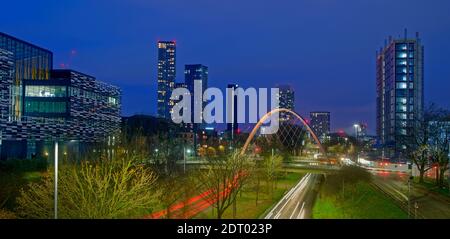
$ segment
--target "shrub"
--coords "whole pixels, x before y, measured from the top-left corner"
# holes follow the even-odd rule
[[[71,164],[60,167],[58,181],[58,218],[118,218],[135,217],[140,216],[144,210],[150,212],[154,203],[155,194],[155,190],[153,186],[157,178],[155,174],[143,165],[135,164],[133,160],[124,159],[112,160],[101,159],[94,161],[83,161],[77,164]],[[43,179],[41,183],[34,183],[30,184],[27,190],[22,190],[20,196],[17,200],[18,204],[18,211],[20,216],[26,218],[54,218],[54,177],[50,170],[48,175]]]

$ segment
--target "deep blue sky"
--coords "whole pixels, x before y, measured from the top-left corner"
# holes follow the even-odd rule
[[[360,120],[368,122],[372,133],[375,126],[375,52],[389,35],[403,35],[403,28],[408,27],[411,36],[418,30],[425,46],[425,100],[435,102],[445,107],[450,107],[448,93],[450,86],[450,1],[446,0],[292,0],[288,1],[236,0],[221,1],[203,0],[128,0],[26,1],[3,1],[0,19],[0,30],[53,51],[55,68],[64,63],[73,69],[93,75],[99,80],[120,86],[123,90],[123,114],[145,113],[154,114],[156,106],[156,40],[177,40],[177,81],[183,81],[183,64],[202,63],[209,66],[210,86],[225,87],[227,82],[235,82],[248,87],[271,87],[276,83],[293,85],[296,91],[296,110],[304,115],[313,110],[326,110],[332,112],[332,129],[350,129],[353,123]]]

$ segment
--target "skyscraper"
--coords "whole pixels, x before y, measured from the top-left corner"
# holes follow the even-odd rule
[[[185,98],[185,97],[190,98],[190,93],[186,93],[181,96],[183,97],[177,100],[172,100],[174,106],[178,104],[181,100]],[[187,85],[183,82],[181,83],[177,83],[177,81],[174,85],[174,89],[183,88],[187,89],[188,88]],[[178,114],[175,114],[171,116],[172,118],[175,122],[182,121],[183,119],[183,115],[177,116],[176,115]],[[187,126],[189,126],[190,125],[184,124],[182,125],[187,128]]]
[[[161,118],[170,119],[170,111],[173,105],[173,103],[170,99],[171,94],[174,87],[176,72],[176,45],[175,41],[158,41],[158,74],[157,107],[157,116]]]
[[[191,100],[192,104],[191,113],[192,127],[194,139],[193,138],[194,144],[194,151],[196,155],[197,151],[197,146],[198,142],[197,137],[198,137],[199,129],[205,128],[203,123],[195,123],[195,115],[199,115],[201,120],[203,121],[203,109],[206,104],[207,103],[203,101],[199,103],[195,97],[195,94],[199,94],[203,95],[203,94],[207,87],[208,83],[208,67],[201,64],[190,64],[185,66],[185,85],[191,94]],[[195,81],[201,81],[202,92],[195,92]],[[196,109],[200,111],[196,111],[195,106],[197,104],[201,105],[201,109]]]
[[[283,108],[288,109],[294,111],[295,109],[295,92],[291,86],[289,85],[280,85],[279,87],[278,85],[279,91],[279,104],[280,108]],[[280,120],[281,122],[288,121],[291,119],[292,115],[288,113],[284,112],[280,112]]]
[[[194,122],[194,113],[195,115],[194,106],[196,103],[201,105],[202,107],[201,112],[206,103],[204,102],[196,102],[196,100],[194,96],[195,92],[194,91],[194,85],[195,81],[199,81],[201,82],[202,92],[197,92],[197,94],[203,94],[207,87],[208,83],[208,67],[201,64],[188,64],[190,65],[185,65],[185,84],[190,92],[191,94],[192,103],[192,107],[191,111],[193,116],[192,117],[192,122]],[[203,117],[201,114],[201,119],[203,119]]]
[[[238,116],[237,95],[233,95],[235,96],[229,96],[232,101],[232,103],[228,105],[227,103],[227,114],[233,114],[230,118],[232,122],[228,122],[227,125],[227,132],[229,140],[232,141],[235,139],[235,136],[238,131]],[[228,84],[227,88],[230,89],[236,90],[239,86],[236,84]]]
[[[329,134],[330,130],[330,112],[310,112],[310,116],[311,120],[310,125],[312,129],[315,133],[320,139],[321,141]]]
[[[416,38],[407,38],[406,29],[404,38],[394,39],[390,37],[384,48],[377,52],[376,66],[377,104],[377,135],[384,147],[388,156],[397,156],[401,151],[405,150],[412,139],[411,137],[418,122],[423,117],[424,91],[424,48],[420,41],[418,33],[416,33]]]

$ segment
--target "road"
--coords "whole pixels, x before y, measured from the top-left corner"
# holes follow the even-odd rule
[[[423,218],[430,219],[434,218],[439,219],[446,219],[450,218],[450,200],[449,198],[434,192],[431,192],[423,187],[412,184],[410,193],[411,199],[410,207],[411,213],[411,218]],[[407,212],[408,210],[408,174],[403,173],[385,172],[373,172],[374,175],[373,180],[374,184],[382,191],[394,199],[399,205],[403,209]]]
[[[317,174],[308,173],[300,180],[298,184],[291,189],[272,209],[267,215],[264,219],[306,219],[311,218],[312,214],[312,210],[320,181],[323,175]]]

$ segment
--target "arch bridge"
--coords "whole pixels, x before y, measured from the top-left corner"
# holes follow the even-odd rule
[[[260,119],[251,132],[240,152],[241,155],[245,154],[251,142],[255,136],[257,132],[266,120],[268,120],[274,114],[283,112],[286,113],[293,115],[295,118],[299,120],[311,135],[319,147],[321,153],[325,155],[326,153],[320,141],[315,133],[304,119],[304,118],[295,112],[289,109],[283,108],[276,108],[278,109],[274,109],[267,113]]]

